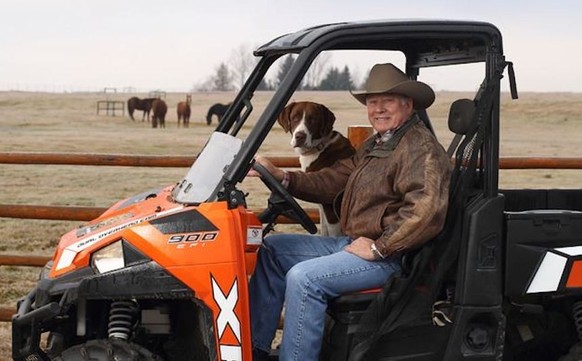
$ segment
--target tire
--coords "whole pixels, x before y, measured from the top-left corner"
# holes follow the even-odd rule
[[[100,339],[98,340],[92,340],[82,344],[74,346],[64,351],[53,360],[57,361],[163,361],[163,359],[141,346],[118,339]]]

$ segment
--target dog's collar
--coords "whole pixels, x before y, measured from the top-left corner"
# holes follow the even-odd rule
[[[318,152],[320,152],[330,143],[336,139],[339,135],[338,133],[334,132],[333,132],[328,135],[322,138],[321,139],[317,144],[311,147],[304,150],[302,147],[301,151],[301,155],[309,155],[314,154]]]

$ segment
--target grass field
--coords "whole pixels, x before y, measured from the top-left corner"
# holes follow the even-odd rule
[[[175,109],[177,102],[185,99],[185,94],[168,94],[166,100],[169,108],[165,129],[152,129],[147,122],[141,122],[141,112],[137,113],[136,122],[121,116],[114,117],[96,114],[96,101],[106,99],[106,94],[89,93],[61,94],[14,92],[0,92],[0,152],[60,152],[124,154],[196,155],[215,126],[206,126],[205,119],[207,108],[216,102],[228,102],[234,97],[234,93],[207,93],[193,94],[191,126],[186,129],[177,127]],[[105,207],[118,200],[158,186],[174,184],[185,174],[186,168],[146,168],[0,164],[0,204],[72,205]],[[525,156],[582,157],[582,94],[560,93],[525,93],[516,101],[510,101],[508,94],[502,98],[501,156]],[[61,234],[79,222],[31,220],[0,218],[0,254],[50,255]],[[582,171],[532,170],[527,171],[503,170],[500,177],[500,187],[508,188],[579,188],[582,181]],[[367,124],[365,109],[346,92],[300,92],[293,95],[293,100],[311,100],[325,104],[337,115],[336,129],[345,133],[349,124]],[[31,268],[0,266],[0,307],[14,307],[16,301],[34,285],[39,269]],[[439,138],[446,147],[452,136],[445,126],[449,105],[454,100],[471,94],[445,92],[437,94],[437,102],[428,110]],[[266,155],[292,155],[287,136],[277,124],[259,152]],[[258,180],[245,180],[241,187],[250,192],[249,205],[253,209],[265,207],[266,191]],[[0,360],[10,360],[10,324],[0,323]],[[246,134],[272,94],[258,92],[253,99],[255,110],[241,133]],[[107,94],[110,99],[125,101],[130,94]]]

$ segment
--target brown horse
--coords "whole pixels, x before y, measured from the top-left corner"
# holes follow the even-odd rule
[[[165,118],[167,111],[167,104],[163,100],[159,99],[155,99],[152,103],[151,109],[152,113],[152,127],[157,129],[159,123],[160,128],[165,128]]]
[[[178,102],[177,107],[178,127],[180,127],[180,123],[181,119],[183,121],[183,125],[184,127],[188,127],[189,125],[189,121],[191,113],[191,107],[190,109],[191,101],[191,95],[187,94],[185,102]]]
[[[139,110],[143,111],[142,118],[142,123],[147,115],[148,122],[150,119],[150,111],[152,106],[152,102],[157,98],[149,98],[141,99],[137,97],[133,97],[127,100],[127,107],[130,118],[135,121],[133,114],[135,110]]]

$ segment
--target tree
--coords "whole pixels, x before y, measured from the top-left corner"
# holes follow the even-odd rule
[[[232,76],[226,64],[223,61],[216,70],[216,74],[213,76],[212,81],[213,85],[212,90],[219,91],[228,91],[232,90]]]
[[[276,80],[275,86],[278,87],[281,83],[287,74],[289,72],[295,61],[295,58],[291,55],[287,55],[289,56],[285,57],[279,68],[279,69]]]
[[[302,85],[304,89],[316,89],[320,83],[322,76],[327,65],[331,59],[331,54],[326,52],[321,52],[312,63],[310,67],[304,77]]]
[[[252,55],[251,47],[246,45],[242,45],[232,51],[229,63],[230,63],[232,71],[232,76],[235,87],[239,89],[243,86],[250,73],[257,62],[257,58]]]
[[[353,88],[353,81],[352,81],[349,69],[346,65],[341,73],[338,68],[334,67],[330,68],[325,77],[321,82],[318,87],[318,89],[323,90],[349,90]]]
[[[191,92],[208,92],[213,90],[213,77],[209,77],[204,80],[204,81],[197,83],[194,84],[191,90]]]
[[[340,75],[340,90],[349,90],[354,88],[354,84],[352,80],[351,73],[347,65],[345,65],[343,70],[341,74]]]
[[[324,78],[320,83],[318,87],[321,90],[337,90],[337,88],[339,80],[339,72],[337,68],[335,67],[331,67]]]
[[[270,90],[274,90],[274,86],[273,86],[271,81],[267,79],[263,78],[260,82],[257,87],[257,90],[261,91],[262,89],[263,91]]]

